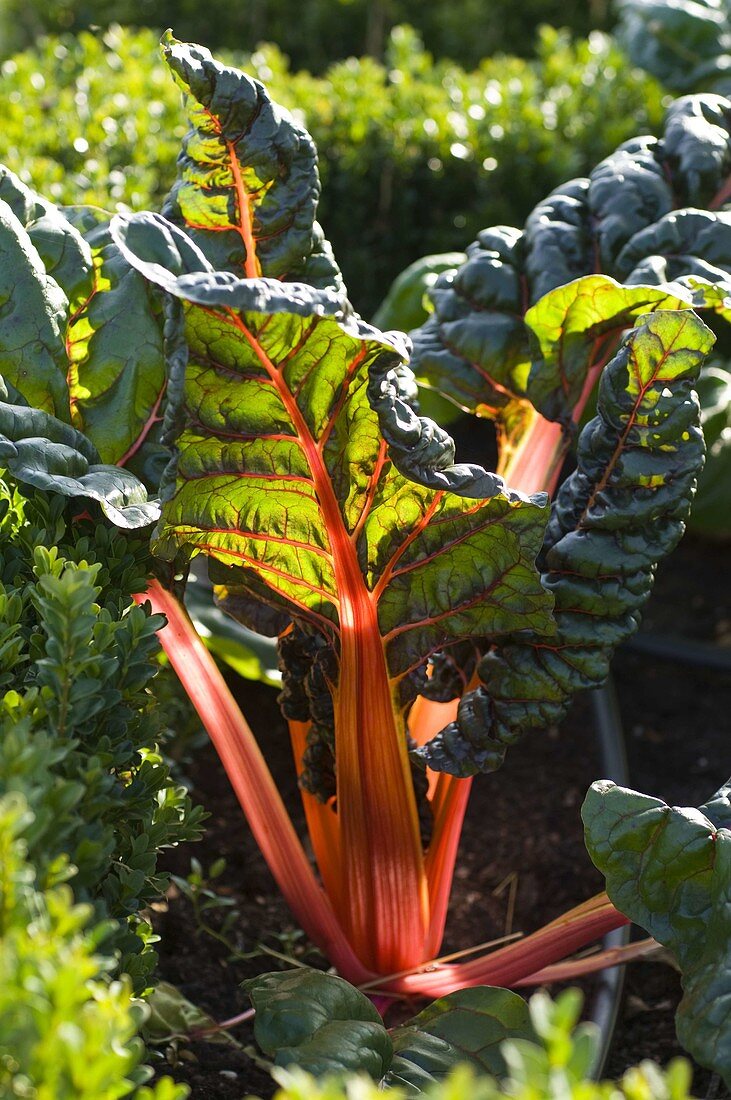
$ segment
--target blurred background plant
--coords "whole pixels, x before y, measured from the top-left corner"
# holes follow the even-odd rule
[[[487,57],[472,72],[449,60],[433,60],[415,29],[401,25],[391,31],[383,63],[366,56],[333,63],[321,77],[294,69],[279,46],[263,46],[250,53],[221,55],[265,82],[274,100],[291,109],[311,133],[319,150],[322,185],[320,219],[337,255],[356,306],[367,316],[376,308],[385,287],[408,263],[425,253],[450,251],[488,224],[522,224],[533,205],[559,183],[586,172],[625,139],[658,129],[663,115],[663,91],[655,80],[631,66],[611,38],[595,30],[583,40],[545,26],[532,39],[535,57]],[[112,27],[103,33],[45,38],[2,64],[4,122],[0,136],[0,161],[56,203],[90,203],[108,208],[159,209],[174,177],[175,160],[184,128],[179,92],[161,66],[156,32]]]
[[[44,33],[75,33],[92,28],[106,28],[113,23],[152,28],[158,33],[170,25],[178,38],[194,40],[220,53],[222,49],[247,50],[260,41],[275,41],[296,67],[320,73],[334,60],[366,54],[382,59],[390,29],[401,22],[419,25],[428,49],[468,66],[474,66],[484,57],[502,50],[524,56],[532,54],[535,27],[542,22],[569,28],[574,34],[587,35],[591,29],[606,29],[612,20],[609,0],[526,0],[517,5],[510,0],[495,0],[488,6],[477,0],[463,0],[458,4],[443,0],[424,5],[418,0],[308,0],[304,4],[291,0],[255,0],[248,4],[232,4],[226,0],[213,0],[203,8],[193,0],[3,0],[0,10],[0,27],[5,54],[26,48]]]

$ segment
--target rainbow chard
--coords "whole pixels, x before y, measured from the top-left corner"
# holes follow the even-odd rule
[[[69,495],[99,499],[114,523],[124,510],[117,479],[129,478],[130,506],[145,504],[132,473],[107,464],[141,461],[164,415],[163,441],[170,459],[160,486],[162,513],[152,541],[166,576],[179,576],[189,559],[204,555],[221,605],[235,620],[279,640],[284,682],[283,697],[319,879],[305,854],[251,731],[176,596],[156,579],[140,597],[168,617],[160,641],[209,730],[259,845],[297,920],[346,978],[396,994],[441,995],[464,986],[550,980],[603,965],[602,955],[576,964],[556,962],[627,919],[599,895],[529,937],[471,962],[431,965],[440,948],[455,857],[472,776],[499,767],[508,744],[562,714],[576,690],[602,682],[614,646],[634,629],[657,562],[679,538],[704,452],[691,385],[714,336],[687,306],[698,302],[724,313],[724,287],[703,283],[628,287],[598,275],[555,289],[525,316],[536,339],[532,362],[501,343],[502,397],[511,482],[474,465],[456,463],[453,442],[436,424],[416,414],[408,339],[367,326],[353,311],[315,217],[319,186],[312,142],[254,81],[166,35],[164,53],[185,94],[191,126],[166,214],[103,218],[89,211],[60,215],[7,177],[0,244],[18,276],[2,289],[17,308],[0,314],[0,372],[7,374],[7,401],[0,402],[0,453],[17,477]],[[553,486],[567,421],[575,421],[604,363],[598,413],[580,438],[577,473],[562,488],[550,519],[546,490]],[[155,502],[127,516],[141,526],[154,516]],[[618,329],[636,325],[614,358]]]
[[[330,657],[324,676],[332,696],[331,729],[315,722],[305,736],[310,756],[330,753],[337,785],[309,810],[322,819],[315,843],[320,870],[347,936],[364,965],[379,973],[398,971],[423,962],[426,943],[442,937],[431,929],[433,907],[407,748],[406,713],[420,688],[431,653],[477,633],[497,637],[522,631],[551,633],[551,601],[533,567],[547,518],[545,498],[530,499],[505,490],[500,479],[478,467],[454,464],[452,442],[430,422],[420,420],[404,399],[406,346],[347,314],[342,298],[298,284],[241,280],[214,271],[184,236],[160,218],[142,215],[115,223],[113,232],[129,260],[183,303],[188,356],[181,356],[171,377],[168,416],[176,454],[163,489],[163,512],[154,547],[163,559],[204,552],[227,570],[219,599],[230,612],[262,627],[266,618],[278,633],[292,632]],[[154,259],[164,248],[179,273],[164,272]]]

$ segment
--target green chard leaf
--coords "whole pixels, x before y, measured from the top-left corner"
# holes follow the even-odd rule
[[[627,337],[621,350],[604,371],[600,385],[597,414],[580,435],[575,473],[563,485],[554,504],[539,565],[546,590],[555,597],[556,636],[508,640],[482,659],[478,671],[482,686],[461,700],[457,719],[417,753],[432,768],[466,776],[498,765],[507,747],[529,729],[545,727],[563,716],[575,691],[600,685],[605,680],[614,648],[637,629],[640,609],[648,597],[656,563],[671,551],[681,536],[705,453],[697,401],[692,389],[704,357],[715,337],[692,311],[660,312],[645,317]]]
[[[409,1095],[418,1094],[433,1083],[446,1077],[456,1064],[468,1064],[479,1072],[502,1076],[507,1068],[499,1046],[506,1040],[535,1040],[527,1003],[512,991],[490,987],[478,987],[462,990],[439,999],[401,1027],[387,1031],[377,1010],[364,994],[340,978],[303,967],[297,970],[264,974],[243,983],[256,1010],[254,1029],[257,1043],[280,1066],[297,1066],[317,1076],[362,1070],[388,1088],[400,1085]]]
[[[417,1093],[433,1081],[443,1079],[456,1064],[469,1064],[480,1073],[502,1077],[507,1070],[501,1047],[506,1040],[535,1040],[535,1033],[531,1024],[528,1006],[522,997],[508,990],[495,987],[477,986],[458,991],[435,1001],[406,1024],[390,1032],[395,1054],[385,1084],[410,1086]]]
[[[98,502],[105,515],[117,526],[125,528],[145,527],[159,518],[159,503],[148,499],[146,490],[133,474],[119,467],[102,464],[98,453],[93,445],[82,433],[43,410],[8,402],[8,392],[0,376],[0,463],[20,482],[70,498],[85,498]]]
[[[0,372],[17,395],[21,393],[27,401],[49,413],[68,419],[68,396],[64,334],[68,300],[56,282],[48,276],[42,261],[26,230],[5,201],[0,201],[0,255],[4,261],[0,264]]]
[[[25,186],[18,178],[0,165],[0,253],[9,282],[5,293],[19,304],[5,314],[0,329],[0,371],[15,395],[71,424],[88,436],[105,462],[126,465],[131,462],[155,484],[164,452],[156,438],[165,386],[162,309],[154,288],[125,261],[109,235],[107,213],[84,207],[63,212]]]
[[[700,809],[671,807],[660,800],[618,786],[607,780],[592,784],[582,809],[587,847],[594,862],[606,877],[608,895],[617,907],[673,953],[682,972],[683,996],[676,1019],[679,1040],[698,1062],[719,1072],[731,1085],[731,1029],[728,1025],[728,1006],[731,993],[731,848],[729,784]]]
[[[280,1066],[297,1065],[315,1075],[363,1070],[378,1081],[383,1077],[393,1058],[393,1045],[379,1013],[365,995],[341,978],[306,968],[264,974],[243,983],[243,988],[250,996],[255,1009],[254,1032],[258,1046]]]
[[[568,422],[591,365],[599,360],[632,320],[652,308],[713,308],[728,320],[728,309],[709,292],[694,293],[689,279],[722,286],[727,297],[731,292],[731,214],[706,209],[731,168],[731,102],[716,96],[688,96],[669,107],[662,138],[639,137],[623,144],[585,178],[568,181],[536,206],[521,231],[500,226],[482,231],[467,251],[467,261],[455,272],[442,274],[429,293],[434,311],[414,334],[413,368],[419,381],[465,409],[500,421],[516,417],[516,403],[527,399],[547,418]]]
[[[163,55],[185,97],[190,125],[179,161],[179,175],[163,212],[173,221],[186,227],[217,270],[229,270],[241,275],[301,281],[322,288],[342,289],[342,278],[315,215],[320,191],[316,150],[310,135],[282,108],[272,103],[263,85],[235,68],[218,63],[204,47],[179,42],[167,31],[162,44]]]
[[[73,226],[58,208],[26,186],[18,177],[4,166],[0,165],[0,199],[6,202],[28,233],[45,267],[46,272],[60,286],[67,298],[71,300],[86,287],[92,268],[91,249],[77,228]]]
[[[532,565],[542,536],[545,498],[530,499],[506,492],[500,479],[476,466],[454,463],[454,443],[432,422],[418,418],[405,399],[412,383],[403,362],[406,350],[395,334],[385,336],[348,313],[347,301],[334,293],[271,280],[241,280],[229,273],[213,272],[185,235],[157,215],[114,219],[113,234],[132,263],[183,301],[190,360],[170,383],[176,398],[169,425],[178,451],[165,496],[156,549],[164,556],[202,551],[234,570],[229,587],[231,600],[248,594],[337,638],[342,607],[366,599],[384,645],[390,675],[396,682],[421,667],[431,651],[477,632],[497,635],[522,629],[550,629],[550,605]],[[163,270],[157,258],[178,247],[171,269]]]
[[[664,0],[619,0],[617,7],[620,14],[619,37],[633,64],[652,73],[667,87],[679,91],[691,90],[700,87],[728,87],[728,53],[731,48],[731,22],[727,9],[713,0],[676,0],[671,4]],[[717,98],[709,95],[702,99]]]
[[[731,373],[727,362],[713,360],[706,364],[701,374],[697,387],[701,408],[701,419],[707,450],[706,464],[698,488],[689,522],[689,529],[706,537],[731,538],[731,508],[729,502],[729,493],[731,489]]]
[[[162,306],[152,288],[123,258],[110,236],[108,224],[106,219],[85,234],[93,259],[93,270],[85,292],[72,301],[67,331],[69,397],[72,422],[90,438],[106,462],[127,466],[135,457],[142,469],[146,461],[155,462],[163,452],[157,437],[157,426],[162,420],[161,408],[166,382]]]

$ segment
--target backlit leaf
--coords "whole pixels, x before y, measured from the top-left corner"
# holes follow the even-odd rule
[[[320,188],[315,147],[311,138],[284,109],[272,103],[263,85],[240,71],[215,61],[204,47],[178,42],[168,32],[163,39],[163,55],[185,96],[190,125],[179,161],[178,176],[164,213],[188,229],[217,269],[254,277],[262,275],[282,279],[298,279],[319,287],[342,287],[342,279],[315,217]]]
[[[562,485],[552,511],[540,560],[545,588],[555,596],[556,637],[509,640],[484,657],[477,671],[483,686],[461,700],[457,719],[418,752],[430,767],[463,776],[498,766],[507,746],[528,730],[545,727],[561,718],[577,690],[599,686],[606,677],[614,648],[637,629],[640,611],[650,592],[656,563],[672,550],[681,536],[704,455],[697,400],[692,388],[705,355],[713,344],[713,334],[691,311],[659,312],[642,319],[602,375],[596,415],[578,439],[577,470]]]

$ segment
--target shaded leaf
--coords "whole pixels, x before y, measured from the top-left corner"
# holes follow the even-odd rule
[[[65,321],[68,301],[58,284],[48,276],[42,261],[26,230],[5,201],[0,201],[0,348],[0,372],[11,387],[31,404],[63,419],[69,419],[68,390],[66,378],[67,361],[64,340]]]
[[[500,1047],[506,1039],[535,1039],[535,1033],[530,1021],[528,1005],[520,996],[508,990],[491,987],[480,986],[461,990],[435,1001],[406,1024],[390,1032],[394,1048],[394,1057],[385,1084],[404,1084],[418,1091],[434,1080],[442,1079],[456,1064],[467,1063],[480,1072],[502,1077],[507,1067]]]
[[[121,468],[102,464],[92,443],[78,431],[42,410],[7,402],[7,390],[0,378],[0,461],[18,481],[71,498],[85,498],[97,501],[108,518],[118,527],[133,528],[148,526],[158,518],[160,509],[157,502],[148,499],[144,486],[129,472]]]
[[[621,911],[674,953],[681,970],[684,995],[676,1019],[679,1039],[695,1059],[720,1073],[728,1084],[731,1080],[731,1030],[727,1013],[731,990],[731,834],[724,826],[729,822],[728,785],[700,810],[669,807],[666,803],[603,780],[592,785],[582,808],[587,846],[594,863],[606,875],[608,896]]]
[[[697,387],[701,408],[701,419],[707,450],[706,463],[699,484],[688,525],[691,531],[716,538],[728,538],[731,534],[731,372],[728,368],[728,363],[712,360],[703,368]]]
[[[8,169],[0,164],[0,198],[8,204],[27,232],[43,263],[46,271],[61,288],[68,299],[72,300],[88,286],[92,269],[92,259],[90,247],[79,232],[57,207],[33,191]]]
[[[255,1038],[262,1050],[279,1066],[296,1065],[316,1075],[363,1070],[378,1081],[383,1077],[393,1057],[393,1046],[379,1014],[367,997],[341,978],[305,968],[264,974],[242,983],[256,1010],[254,1025]]]

